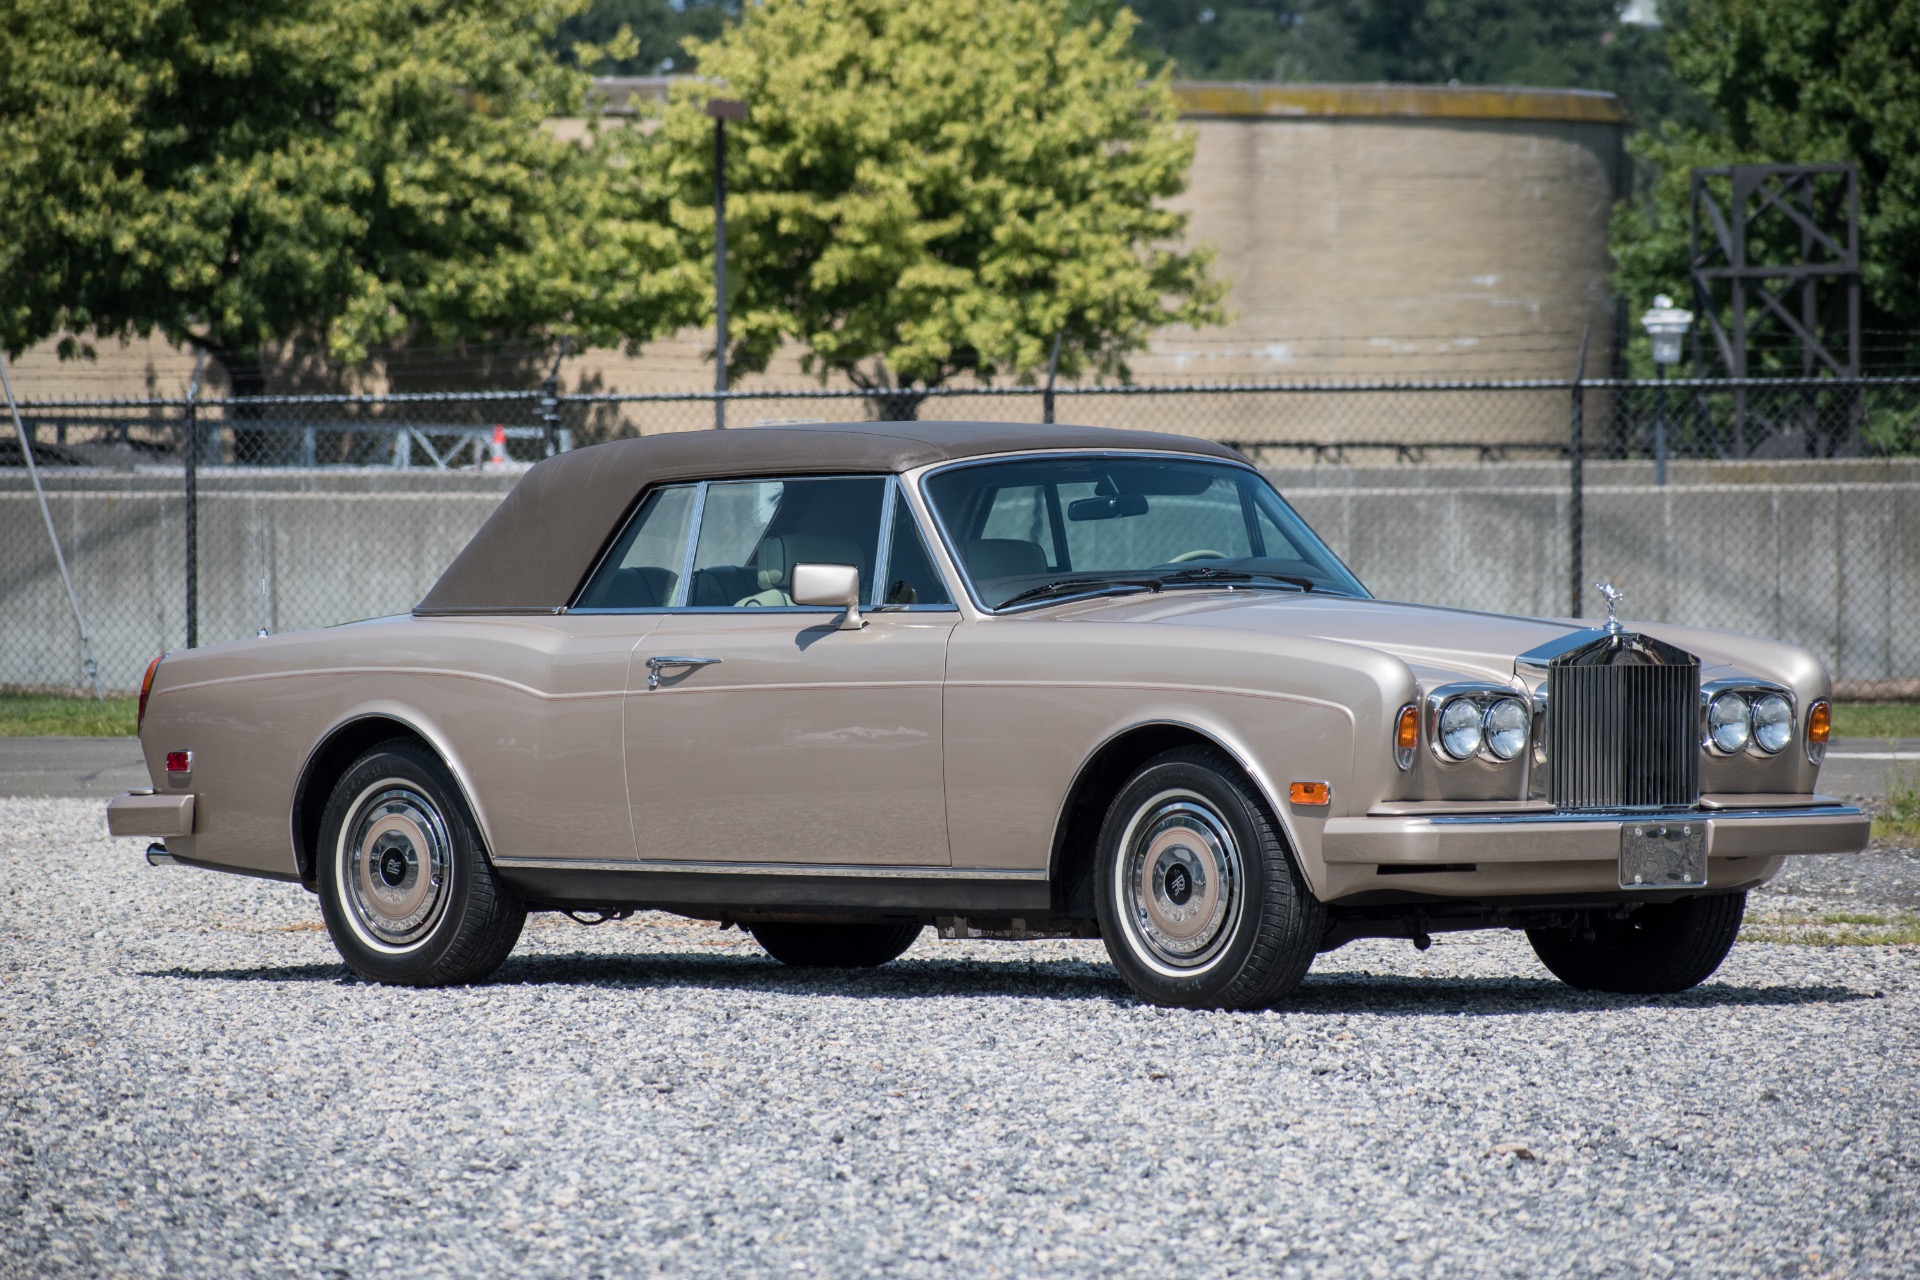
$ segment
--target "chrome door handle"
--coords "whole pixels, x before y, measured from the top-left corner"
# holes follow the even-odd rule
[[[668,656],[655,656],[647,659],[648,674],[647,689],[651,691],[658,688],[661,670],[669,667],[684,668],[697,668],[718,664],[722,660],[715,658]]]

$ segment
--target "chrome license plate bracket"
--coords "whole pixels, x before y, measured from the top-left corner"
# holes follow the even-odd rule
[[[1622,824],[1618,882],[1624,890],[1641,890],[1701,887],[1707,883],[1707,820],[1696,817],[1680,819],[1665,818],[1632,820]]]

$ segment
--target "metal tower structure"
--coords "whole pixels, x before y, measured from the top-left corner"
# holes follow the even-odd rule
[[[1860,332],[1861,288],[1858,173],[1850,163],[1807,165],[1744,165],[1691,171],[1691,278],[1699,324],[1694,332],[1692,358],[1695,376],[1741,379],[1767,375],[1853,379],[1861,373]],[[1769,432],[1786,425],[1768,420],[1750,423],[1747,390],[1736,386],[1731,447],[1737,457],[1746,454],[1754,426]],[[1831,452],[1835,441],[1809,438],[1812,452]],[[1760,347],[1787,357],[1768,366],[1760,363]]]

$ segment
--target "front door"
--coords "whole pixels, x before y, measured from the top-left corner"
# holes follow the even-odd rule
[[[631,658],[625,716],[626,764],[638,853],[642,861],[948,866],[943,770],[942,695],[947,640],[958,618],[938,581],[926,582],[919,536],[887,477],[833,477],[717,482],[701,486],[695,553],[687,560],[684,588]],[[853,564],[859,568],[868,609],[863,629],[842,629],[838,610],[795,606],[787,592],[797,563]]]

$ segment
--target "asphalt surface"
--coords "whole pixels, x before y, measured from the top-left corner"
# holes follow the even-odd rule
[[[133,788],[150,786],[136,738],[8,738],[0,737],[0,796],[111,797]],[[1889,769],[1903,769],[1920,776],[1920,740],[1840,739],[1833,743],[1819,781],[1824,792],[1876,800],[1883,798]]]
[[[1551,981],[1514,934],[1442,935],[1425,954],[1404,943],[1362,942],[1322,957],[1298,997],[1267,1014],[1158,1011],[1134,1002],[1095,943],[947,943],[928,935],[898,963],[870,972],[782,970],[739,933],[657,916],[590,929],[538,916],[495,983],[429,993],[361,984],[336,961],[313,899],[295,886],[143,864],[140,841],[107,839],[97,800],[6,800],[0,815],[0,1277],[829,1276],[1912,1277],[1920,1244],[1920,947],[1739,944],[1722,971],[1695,992],[1646,1000],[1582,995]],[[1920,854],[1801,860],[1756,904],[1815,901],[1861,913],[1920,885]]]

